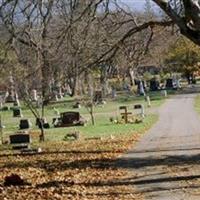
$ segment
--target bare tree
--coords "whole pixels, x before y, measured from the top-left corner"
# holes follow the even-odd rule
[[[181,33],[188,38],[198,45],[200,45],[200,14],[199,16],[200,10],[200,1],[196,0],[153,0],[173,21],[179,28]]]
[[[26,81],[28,90],[34,85],[38,85],[42,99],[42,107],[40,116],[42,125],[42,119],[45,115],[44,108],[50,99],[51,95],[51,90],[50,85],[53,79],[54,83],[60,81],[69,85],[71,89],[71,96],[76,95],[77,87],[82,85],[83,76],[85,72],[90,73],[95,69],[103,64],[108,63],[113,59],[117,52],[130,42],[129,38],[144,30],[152,30],[156,26],[168,26],[172,24],[172,21],[155,21],[151,19],[150,21],[136,20],[135,16],[123,10],[115,0],[58,0],[40,1],[42,0],[2,0],[0,3],[0,20],[8,33],[8,40],[18,58],[18,61],[23,68],[23,73],[21,73],[21,78]],[[44,132],[42,127],[40,140],[44,140]],[[115,6],[111,9],[110,3]],[[148,39],[145,46],[149,45]],[[102,81],[106,84],[106,79]],[[32,81],[32,76],[35,79]],[[101,72],[107,72],[106,70]]]

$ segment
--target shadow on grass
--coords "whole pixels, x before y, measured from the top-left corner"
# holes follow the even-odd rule
[[[39,158],[36,162],[28,161],[13,162],[9,163],[4,163],[3,167],[12,168],[18,168],[35,167],[42,168],[48,171],[48,170],[52,171],[54,169],[63,170],[76,168],[79,169],[84,169],[88,167],[92,168],[101,169],[113,168],[136,169],[157,166],[155,167],[162,166],[180,166],[190,164],[194,164],[199,165],[200,163],[200,154],[190,155],[179,155],[173,156],[169,155],[164,157],[155,157],[157,156],[151,157],[151,156],[136,158],[138,157],[124,158],[115,159],[99,158],[91,158],[87,159],[87,155],[96,153],[97,154],[109,153],[113,151],[106,151],[102,153],[102,151],[81,152],[68,151],[70,152],[60,152],[64,154],[63,155],[67,153],[75,153],[77,154],[84,153],[86,157],[72,161],[64,160],[60,161],[55,159],[50,161],[42,159]],[[48,153],[46,154],[55,154],[56,156],[56,152],[54,152]],[[38,154],[39,157],[42,154]],[[23,155],[26,156],[31,156],[29,155]]]
[[[186,181],[190,181],[194,179],[200,178],[200,174],[195,176],[187,176],[173,177],[169,177],[157,179],[151,180],[153,179],[141,181],[135,181],[135,178],[130,179],[126,180],[126,179],[122,180],[102,181],[92,181],[76,183],[72,181],[51,181],[36,185],[36,188],[40,189],[41,188],[48,188],[55,187],[59,188],[61,186],[65,186],[70,187],[74,185],[75,185],[93,188],[100,188],[110,187],[110,188],[122,186],[129,186],[138,185],[143,184],[141,185],[147,184],[160,183],[171,182]],[[185,189],[191,189],[189,190],[195,189],[199,189],[200,185],[199,184],[187,185],[183,185],[183,186],[176,184],[177,185],[171,184],[167,184],[167,185],[159,187],[144,187],[137,191],[132,192],[132,194],[136,194],[140,193],[146,194],[154,192],[163,192],[167,191],[168,192],[171,190],[181,191]],[[116,191],[100,192],[101,193],[96,192],[86,193],[86,195],[95,195],[100,196],[115,195],[126,195],[130,194],[130,192],[124,191],[123,192],[114,190]]]
[[[70,169],[77,169],[81,170],[83,169],[90,168],[98,170],[103,170],[132,169],[144,169],[144,171],[146,167],[156,167],[160,166],[165,167],[175,166],[194,165],[192,164],[199,165],[200,163],[200,154],[189,155],[185,155],[167,156],[161,158],[156,156],[152,157],[150,156],[139,158],[135,157],[129,158],[107,159],[108,158],[87,158],[87,152],[82,152],[86,154],[85,158],[83,158],[72,161],[67,160],[67,158],[63,160],[48,160],[40,159],[34,162],[30,161],[25,161],[6,163],[1,168],[8,168],[12,169],[17,168],[30,168],[28,167],[40,168],[48,172],[60,171]],[[73,185],[78,185],[88,187],[111,187],[115,186],[142,185],[150,185],[150,187],[142,187],[141,191],[145,193],[160,191],[165,191],[173,189],[175,190],[190,189],[196,189],[200,187],[200,185],[186,185],[181,186],[177,185],[178,182],[185,181],[190,181],[200,179],[200,174],[195,175],[179,176],[166,173],[155,172],[154,174],[141,176],[117,179],[115,176],[112,180],[101,180],[97,181],[93,180],[89,180],[85,182],[81,182],[67,181],[69,180],[59,181],[55,180],[36,185],[36,188],[41,188],[58,187],[64,185],[69,187]],[[164,186],[156,187],[152,187],[151,184],[158,184],[165,183]],[[139,154],[145,152],[136,152]],[[100,153],[98,150],[96,153]],[[171,183],[169,184],[165,184],[166,183]]]
[[[115,186],[132,185],[136,185],[158,183],[169,182],[188,181],[195,179],[199,179],[200,177],[200,175],[192,175],[190,176],[169,177],[163,178],[153,179],[141,180],[137,181],[134,177],[131,179],[125,180],[127,179],[122,180],[118,180],[106,181],[92,181],[86,182],[76,183],[73,181],[51,181],[40,184],[37,185],[36,188],[48,188],[54,186],[64,185],[68,186],[77,185],[82,185],[86,187],[100,187],[111,186],[109,187]]]

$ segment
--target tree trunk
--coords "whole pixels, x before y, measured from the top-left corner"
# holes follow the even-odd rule
[[[95,124],[94,114],[93,103],[90,108],[90,113],[91,117],[92,125],[96,125]]]
[[[44,131],[43,124],[42,122],[40,130],[41,132],[39,137],[39,141],[42,142],[46,141],[45,140],[45,138],[44,134],[45,136]]]
[[[135,78],[134,74],[134,70],[130,67],[129,66],[128,73],[130,80],[130,85],[133,86],[134,84],[134,78]]]
[[[103,66],[101,69],[101,76],[100,81],[101,83],[102,93],[104,97],[108,94],[109,90],[108,83],[108,79],[107,66]]]
[[[73,80],[70,85],[71,92],[70,96],[72,97],[76,95],[77,95],[77,88],[76,90],[77,86],[77,77],[76,77],[74,78],[73,79]]]
[[[44,124],[43,118],[40,117],[42,116],[35,116],[36,118],[36,126],[38,126],[40,130],[39,141],[40,142],[44,142],[45,140]],[[34,113],[33,113],[34,115],[36,114]]]
[[[0,134],[1,140],[1,144],[3,144],[3,132],[2,119],[0,114]]]

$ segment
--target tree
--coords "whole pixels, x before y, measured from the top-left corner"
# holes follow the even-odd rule
[[[42,96],[42,101],[41,124],[43,124],[42,119],[44,116],[44,108],[45,104],[48,100],[49,96],[49,64],[50,49],[49,48],[51,44],[49,41],[48,29],[52,18],[52,12],[54,5],[52,0],[43,2],[44,1],[20,1],[14,0],[12,1],[1,1],[0,8],[0,17],[2,22],[10,37],[9,41],[17,56],[18,56],[18,60],[22,65],[26,66],[26,73],[24,79],[34,74],[28,70],[28,66],[34,66],[34,73],[39,74],[41,78],[40,81]],[[44,131],[42,125],[40,139],[44,142]],[[27,93],[23,91],[22,95]]]
[[[123,30],[124,25],[133,22],[125,19],[126,14],[121,15],[119,10],[111,11],[109,5],[110,1],[96,0],[89,0],[85,1],[79,0],[51,0],[47,1],[35,0],[13,0],[9,1],[3,0],[0,3],[0,22],[8,34],[8,42],[18,59],[18,63],[23,67],[20,84],[19,88],[24,88],[26,84],[26,89],[21,89],[21,94],[24,99],[35,116],[41,118],[41,125],[45,114],[45,106],[51,98],[51,81],[56,82],[62,78],[66,79],[72,90],[72,96],[75,95],[77,85],[80,80],[82,75],[85,71],[89,71],[102,63],[107,63],[116,53],[120,46],[129,36],[129,31],[124,33]],[[41,92],[42,104],[41,114],[36,113],[32,107],[29,96],[29,93],[32,85],[36,85],[36,82]],[[41,126],[41,141],[45,140],[43,126]],[[131,31],[139,32],[140,28],[135,28]]]
[[[167,66],[166,71],[169,72],[178,72],[184,74],[187,78],[189,84],[192,78],[193,80],[194,78],[194,73],[198,71],[200,68],[200,50],[198,46],[193,43],[189,40],[185,38],[181,37],[170,47],[168,52],[166,56],[165,63]]]
[[[153,1],[168,15],[179,28],[181,33],[192,41],[198,45],[200,45],[200,14],[199,16],[200,10],[200,1],[196,0],[151,0]]]

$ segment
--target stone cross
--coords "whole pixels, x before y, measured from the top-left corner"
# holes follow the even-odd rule
[[[121,114],[124,119],[124,120],[127,125],[128,121],[128,116],[132,114],[133,113],[129,112],[128,113],[127,106],[123,106],[119,107],[120,110],[124,110],[123,114],[122,112]]]

